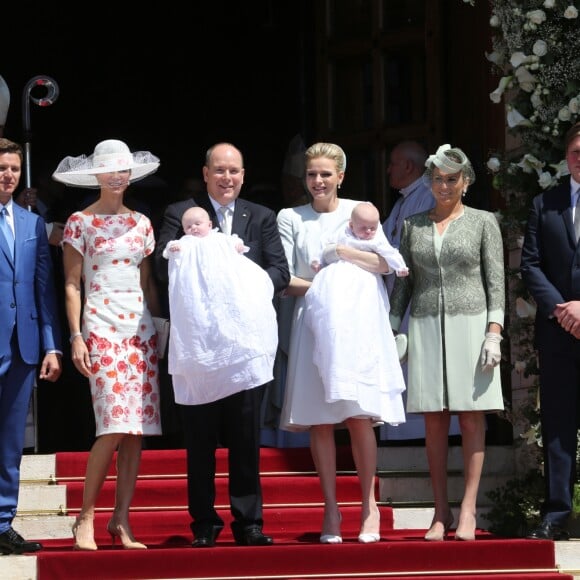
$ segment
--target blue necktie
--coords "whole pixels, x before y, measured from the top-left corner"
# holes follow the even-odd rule
[[[0,228],[5,238],[10,251],[11,258],[13,259],[14,255],[14,235],[11,228],[7,221],[7,217],[8,213],[6,207],[3,207],[0,213]]]

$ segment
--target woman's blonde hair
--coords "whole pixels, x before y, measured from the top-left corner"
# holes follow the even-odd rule
[[[336,144],[320,142],[312,145],[305,151],[305,163],[307,164],[314,159],[323,157],[335,161],[338,172],[343,172],[346,168],[346,155],[342,148]]]

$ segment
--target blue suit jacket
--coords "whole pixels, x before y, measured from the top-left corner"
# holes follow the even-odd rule
[[[573,224],[569,181],[534,198],[528,219],[522,253],[520,270],[523,280],[537,304],[535,341],[537,347],[552,351],[574,346],[578,341],[560,326],[551,316],[556,305],[573,300],[580,300],[580,244],[576,243]]]
[[[5,238],[0,233],[0,357],[4,357],[11,349],[12,330],[16,324],[17,338],[22,358],[26,364],[37,365],[47,350],[62,350],[53,275],[53,270],[44,219],[34,213],[28,211],[13,203],[15,239],[14,260],[12,260]]]

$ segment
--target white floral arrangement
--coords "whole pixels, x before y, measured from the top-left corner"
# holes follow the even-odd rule
[[[580,0],[490,0],[491,14],[490,21],[493,51],[485,55],[500,78],[497,87],[490,95],[492,102],[505,105],[507,129],[519,145],[509,151],[492,153],[487,162],[487,168],[493,176],[493,184],[505,200],[505,206],[501,211],[501,224],[509,248],[520,247],[532,197],[556,185],[568,174],[563,141],[566,132],[580,117],[580,19],[576,3],[580,4]],[[516,348],[529,343],[532,336],[533,311],[522,306],[533,301],[517,274],[510,284],[511,294],[516,296],[516,310],[519,320],[513,323],[519,334],[511,340]],[[525,375],[535,375],[535,363],[530,362],[526,367]],[[528,361],[535,359],[532,348]],[[462,0],[473,5],[475,0]]]
[[[568,172],[563,149],[563,137],[568,128],[578,120],[580,111],[580,58],[579,11],[572,0],[492,0],[490,24],[493,34],[493,51],[485,56],[501,76],[497,87],[489,96],[494,103],[505,103],[507,125],[511,133],[519,137],[525,154],[520,157],[506,159],[499,155],[492,155],[487,164],[488,168],[496,177],[494,184],[502,193],[522,187],[520,192],[537,193],[555,186]]]
[[[491,155],[487,162],[487,168],[493,176],[493,184],[506,201],[500,222],[508,239],[512,237],[512,247],[520,247],[532,197],[556,185],[569,173],[565,159],[564,136],[567,130],[580,119],[580,21],[578,7],[580,0],[490,0],[493,51],[485,55],[500,78],[497,87],[490,95],[491,102],[499,104],[503,103],[506,109],[506,123],[509,133],[516,138],[520,146],[508,152],[498,152]],[[519,355],[513,366],[515,372],[525,376],[537,376],[538,372],[533,343],[533,324],[536,308],[533,300],[522,283],[519,271],[515,268],[510,287],[511,298],[517,316],[511,321],[512,343]],[[528,414],[528,428],[519,436],[538,451],[542,445],[536,385],[530,389],[530,405],[522,411]],[[540,454],[537,458],[539,470],[543,467]],[[462,0],[474,6],[475,0]],[[580,454],[576,462],[580,466]]]
[[[493,103],[505,105],[507,129],[517,145],[509,150],[491,153],[486,167],[493,176],[493,185],[505,200],[504,208],[496,212],[509,248],[521,248],[531,200],[536,195],[556,185],[568,174],[563,141],[566,131],[580,119],[580,20],[578,8],[580,0],[489,0],[491,10],[492,52],[485,55],[499,79],[497,87],[489,96]],[[538,376],[539,371],[535,354],[533,323],[537,307],[523,283],[518,268],[512,268],[509,283],[510,305],[516,315],[510,319],[510,339],[515,359],[512,369],[523,378],[533,379],[528,390],[528,404],[507,412],[508,418],[522,428],[520,439],[527,444],[529,468],[543,471],[541,427],[539,419]],[[522,498],[511,498],[523,506],[531,503]],[[576,466],[580,467],[580,431]],[[539,496],[530,504],[536,506],[541,500]],[[462,0],[467,4],[474,5],[475,0]]]

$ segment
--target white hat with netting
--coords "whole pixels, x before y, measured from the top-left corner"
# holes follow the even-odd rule
[[[147,151],[131,152],[128,146],[122,141],[111,139],[97,144],[92,155],[87,156],[83,155],[75,157],[67,156],[60,162],[52,177],[57,181],[73,186],[91,188],[100,188],[96,175],[104,173],[109,173],[130,170],[130,182],[137,181],[153,173],[158,169],[160,162],[159,158]]]

